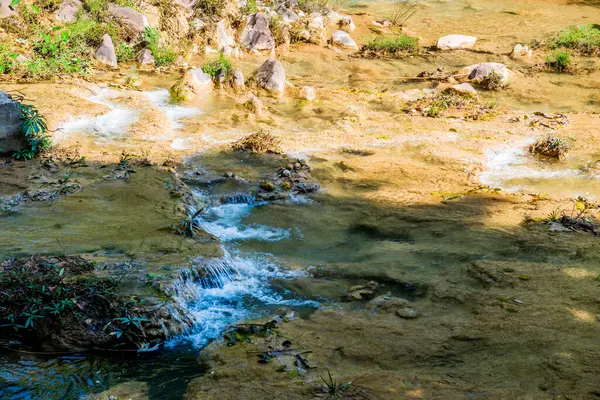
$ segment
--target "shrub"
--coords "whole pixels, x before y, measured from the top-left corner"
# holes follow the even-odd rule
[[[28,148],[17,151],[13,156],[18,159],[31,159],[37,154],[51,148],[51,140],[48,134],[48,129],[45,117],[40,113],[35,106],[22,103],[24,99],[22,96],[10,96],[12,100],[16,101],[21,113],[21,133],[24,137]]]
[[[0,74],[4,74],[13,73],[17,70],[19,65],[17,61],[18,53],[12,51],[5,45],[0,45]]]
[[[147,27],[143,34],[143,39],[147,44],[148,48],[152,53],[155,59],[156,66],[166,66],[172,64],[175,60],[176,55],[172,48],[161,43],[160,34],[159,30]]]
[[[90,67],[89,61],[84,58],[88,53],[87,49],[83,43],[71,37],[69,31],[66,30],[62,31],[57,31],[52,34],[48,34],[41,32],[41,40],[34,44],[34,52],[36,56],[30,61],[26,62],[29,76],[40,78],[45,78],[56,75],[67,74],[82,74],[87,73]]]
[[[552,57],[547,57],[545,63],[546,67],[549,69],[562,72],[565,72],[571,69],[572,63],[571,57],[568,53],[564,52],[555,52]]]
[[[103,23],[84,17],[79,17],[76,22],[67,26],[66,28],[70,36],[73,41],[81,41],[90,47],[94,47],[101,43],[104,34],[108,34],[113,38],[119,37],[116,27],[109,23]]]
[[[551,49],[562,48],[567,48],[577,52],[578,53],[587,55],[598,54],[600,53],[600,29],[593,25],[581,25],[577,27],[572,27],[567,30],[562,30],[553,38],[549,41],[548,45]]]
[[[401,35],[390,38],[379,37],[370,41],[361,48],[361,53],[368,56],[378,56],[399,57],[399,56],[416,54],[419,52],[418,39],[405,35]]]
[[[119,42],[115,48],[115,52],[117,57],[118,62],[131,62],[135,61],[136,53],[135,48],[126,44],[127,43]]]

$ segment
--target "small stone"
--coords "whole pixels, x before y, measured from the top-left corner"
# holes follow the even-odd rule
[[[311,101],[315,100],[316,98],[316,92],[313,86],[303,86],[300,90],[299,95],[302,100]]]
[[[55,17],[57,21],[65,23],[71,23],[75,22],[77,18],[77,14],[83,7],[82,3],[78,0],[66,0],[61,3],[59,9],[55,12]]]
[[[346,49],[358,50],[358,46],[354,40],[348,34],[348,33],[342,30],[336,30],[332,36],[332,42],[333,44]]]
[[[410,307],[405,307],[397,310],[396,313],[399,317],[406,319],[415,319],[419,317],[420,316],[418,311]]]

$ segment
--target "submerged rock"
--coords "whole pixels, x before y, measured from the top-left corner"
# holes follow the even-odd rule
[[[100,63],[104,64],[113,68],[118,68],[117,59],[113,42],[111,38],[108,34],[104,34],[101,44],[97,48],[95,53],[95,57]]]
[[[402,318],[407,319],[415,319],[419,317],[420,313],[416,310],[410,307],[404,307],[402,308],[401,308],[396,311],[396,315]]]
[[[270,56],[259,68],[256,73],[256,81],[258,86],[276,97],[282,97],[285,91],[286,75],[285,70],[281,62]]]
[[[346,49],[357,50],[359,49],[356,43],[350,36],[348,33],[342,30],[336,30],[332,36],[332,42],[333,44]]]
[[[442,50],[446,50],[463,49],[470,48],[474,46],[477,40],[477,38],[473,36],[451,34],[443,37],[438,40],[437,45],[438,49]]]
[[[273,48],[275,45],[275,41],[272,33],[269,27],[269,21],[266,15],[261,12],[259,12],[252,15],[248,16],[246,26],[243,31],[241,37],[242,45],[249,50],[264,50]]]
[[[25,147],[25,142],[20,130],[21,124],[21,111],[17,102],[8,97],[6,93],[0,90],[0,153],[11,152],[21,149]]]
[[[65,23],[72,23],[76,21],[78,12],[83,8],[82,3],[78,0],[66,0],[61,3],[59,9],[55,12],[55,17],[57,21]]]

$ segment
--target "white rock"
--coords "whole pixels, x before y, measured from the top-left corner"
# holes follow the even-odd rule
[[[358,50],[358,47],[356,43],[348,34],[348,33],[342,30],[336,30],[332,36],[332,43],[343,48],[355,50]]]
[[[516,59],[520,59],[526,57],[531,59],[533,51],[529,49],[527,45],[516,44],[511,54],[511,58]]]
[[[218,51],[225,51],[236,43],[233,35],[225,20],[223,19],[218,22],[216,26]]]
[[[353,32],[356,28],[356,26],[350,16],[343,16],[339,22],[339,24],[340,28],[349,33]]]
[[[477,92],[473,86],[469,83],[465,82],[463,83],[451,86],[452,89],[459,93],[471,95],[476,97],[477,96]]]
[[[79,0],[66,0],[61,3],[59,8],[55,14],[55,19],[60,22],[67,23],[72,23],[76,21],[76,17],[78,12],[82,9],[83,5]]]
[[[320,14],[315,12],[310,14],[310,19],[308,23],[308,27],[310,28],[317,29],[324,28],[325,25],[324,22],[323,16]]]
[[[308,86],[304,86],[300,89],[299,93],[299,97],[304,100],[311,101],[315,100],[316,98],[316,92],[314,88],[315,87]]]
[[[473,36],[460,35],[452,34],[443,37],[439,39],[437,45],[438,49],[443,50],[463,49],[470,48],[474,46],[477,40],[477,38]]]

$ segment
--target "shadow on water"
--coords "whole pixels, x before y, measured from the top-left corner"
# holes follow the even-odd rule
[[[199,359],[197,350],[190,348],[180,348],[173,351],[163,351],[155,353],[89,353],[81,355],[49,356],[26,355],[19,353],[0,353],[0,362],[2,366],[0,373],[0,398],[23,399],[66,400],[79,399],[87,395],[104,391],[117,384],[129,381],[147,383],[149,399],[182,399],[189,381],[205,373],[207,369],[206,365]]]

